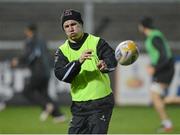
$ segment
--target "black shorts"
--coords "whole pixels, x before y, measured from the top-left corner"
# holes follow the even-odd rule
[[[84,102],[73,102],[71,109],[73,116],[73,117],[70,123],[70,127],[68,133],[71,134],[107,134],[108,130],[109,123],[111,118],[112,112],[114,105],[114,99],[112,94],[111,94],[106,97],[100,99]]]
[[[175,70],[174,71],[174,67],[173,64],[170,68],[163,70],[160,71],[156,73],[153,77],[153,81],[161,83],[170,84],[173,78]]]

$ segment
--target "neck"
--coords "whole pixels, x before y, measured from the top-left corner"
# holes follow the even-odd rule
[[[145,31],[145,35],[148,36],[150,34],[152,30],[150,29],[146,29]]]
[[[83,32],[80,36],[74,39],[70,38],[68,38],[69,41],[73,43],[76,43],[82,39],[84,35],[84,34]]]

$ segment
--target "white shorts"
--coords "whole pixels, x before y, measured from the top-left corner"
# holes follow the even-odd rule
[[[164,90],[160,84],[156,82],[153,82],[150,87],[150,89],[151,91],[156,93],[162,96],[164,95]]]

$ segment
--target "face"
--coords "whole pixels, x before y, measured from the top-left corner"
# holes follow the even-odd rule
[[[78,22],[74,20],[68,20],[64,22],[63,26],[66,36],[67,34],[68,39],[75,41],[77,41],[81,39],[83,35],[83,30],[82,25]]]
[[[31,38],[33,35],[32,31],[30,31],[30,30],[26,28],[24,31],[25,36],[29,38]]]
[[[139,32],[143,34],[144,34],[144,27],[140,24],[139,23],[138,28]]]

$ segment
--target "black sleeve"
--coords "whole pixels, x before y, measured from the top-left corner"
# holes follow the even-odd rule
[[[24,47],[23,52],[18,58],[18,62],[19,60],[18,66],[30,66],[30,62],[31,63],[29,59],[29,57],[32,53],[32,50],[31,52],[32,48],[31,51],[30,49],[29,45],[28,48],[26,44],[25,45],[25,49]]]
[[[55,52],[55,57],[54,72],[56,77],[61,81],[68,82],[66,83],[71,83],[75,76],[80,72],[81,66],[80,62],[78,60],[76,61],[69,62],[67,58],[67,56],[66,58],[60,49],[57,49],[56,54]]]
[[[24,52],[19,58],[19,64],[22,65],[30,66],[33,65],[37,58],[41,56],[42,55],[42,51],[41,46],[43,46],[44,45],[42,41],[38,39],[34,39],[32,40],[31,40],[27,42],[25,42],[25,47],[23,52]]]
[[[104,60],[107,66],[107,69],[104,71],[102,71],[106,73],[109,72],[114,71],[117,65],[117,61],[115,57],[115,52],[110,46],[104,39],[100,39],[97,46],[97,53],[98,57],[100,60]]]
[[[167,53],[164,43],[160,37],[154,37],[152,41],[152,42],[154,46],[158,51],[160,55],[156,66],[155,64],[154,66],[156,70],[156,72],[157,72],[163,68],[169,61],[167,54]]]

